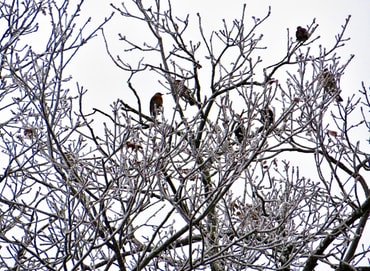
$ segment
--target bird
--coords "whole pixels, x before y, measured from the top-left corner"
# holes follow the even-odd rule
[[[299,42],[304,42],[309,39],[310,35],[306,29],[301,27],[302,26],[298,26],[297,29],[296,33],[296,37]]]
[[[260,132],[264,129],[268,129],[274,122],[275,118],[273,110],[269,107],[267,106],[262,110],[260,111],[261,117],[261,121],[263,122],[263,126],[259,128],[258,132],[259,131]]]
[[[321,83],[324,88],[324,92],[328,94],[332,94],[337,92],[338,90],[337,84],[335,76],[332,72],[330,72],[328,68],[324,68],[320,74],[320,77]],[[336,101],[339,102],[343,102],[343,98],[338,94],[336,94]]]
[[[159,113],[159,112],[163,110],[163,101],[162,96],[163,94],[159,92],[158,92],[151,98],[150,103],[150,113],[153,118],[156,118]]]
[[[244,129],[245,129],[243,125],[242,124],[238,122],[237,125],[236,129],[234,130],[234,134],[237,139],[239,143],[242,143],[244,138]]]
[[[191,90],[187,87],[185,85],[185,81],[183,80],[178,80],[174,78],[171,77],[170,79],[172,82],[175,94],[179,95],[184,101],[189,103],[192,106],[196,104],[197,103],[191,92]]]

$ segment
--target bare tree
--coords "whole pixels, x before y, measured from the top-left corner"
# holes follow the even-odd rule
[[[204,29],[201,15],[197,15],[197,40],[191,15],[180,19],[169,1],[155,1],[145,4],[139,0],[111,6],[113,12],[125,22],[134,23],[147,29],[141,41],[130,40],[124,33],[119,36],[125,52],[117,56],[112,53],[103,28],[111,16],[88,33],[85,29],[89,21],[77,22],[84,1],[72,5],[67,1],[14,1],[0,4],[1,15],[0,24],[8,27],[1,37],[1,109],[4,117],[1,126],[2,171],[0,181],[0,267],[7,270],[314,270],[318,264],[339,270],[360,270],[360,262],[369,257],[369,243],[363,237],[370,210],[370,197],[366,179],[369,175],[369,154],[362,149],[356,131],[369,128],[368,112],[370,107],[369,94],[366,86],[350,97],[341,92],[340,79],[353,56],[344,61],[337,54],[337,49],[346,43],[345,33],[350,17],[346,19],[333,47],[326,48],[314,34],[318,26],[314,21],[307,28],[309,38],[297,42],[294,31],[287,34],[287,53],[277,62],[263,67],[260,56],[269,50],[261,45],[262,37],[255,34],[271,13],[247,26],[244,6],[239,19],[230,22],[224,21],[224,29],[207,34]],[[119,99],[111,104],[111,112],[83,107],[86,90],[79,84],[72,90],[67,87],[70,80],[65,74],[66,68],[78,51],[100,32],[113,63],[128,74],[127,89],[138,99],[135,105]],[[162,86],[162,93],[171,93],[173,108],[165,104],[152,115],[145,113],[149,105],[142,102],[142,93],[135,80],[144,80],[149,74]],[[40,24],[46,17],[49,23],[44,47],[39,53],[31,46],[29,38],[40,32]],[[124,54],[140,54],[139,62],[129,62]],[[301,168],[312,167],[312,176],[301,174]],[[277,73],[282,70],[287,72],[285,77]],[[318,53],[311,53],[310,48],[316,48]]]

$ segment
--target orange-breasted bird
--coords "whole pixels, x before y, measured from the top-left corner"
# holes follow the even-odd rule
[[[192,94],[191,90],[189,88],[185,86],[185,81],[183,80],[178,80],[174,78],[171,77],[170,79],[172,82],[174,88],[175,94],[179,95],[184,101],[189,103],[191,106],[196,104],[197,103],[195,99]]]
[[[159,113],[159,112],[163,111],[163,101],[162,96],[163,94],[159,92],[158,92],[151,98],[150,103],[150,113],[152,117],[156,118]]]
[[[330,72],[328,68],[326,68],[320,73],[319,77],[325,93],[330,94],[336,93],[338,90],[337,83],[335,75],[331,72]],[[343,98],[338,93],[336,97],[336,101],[338,102],[342,102],[343,100]]]
[[[302,26],[298,26],[296,32],[296,37],[299,42],[304,42],[309,39],[310,35],[306,29],[301,27]]]

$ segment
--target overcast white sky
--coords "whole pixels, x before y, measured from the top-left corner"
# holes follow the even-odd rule
[[[345,93],[351,93],[359,89],[363,80],[368,86],[370,82],[369,78],[370,46],[370,1],[366,0],[349,1],[345,0],[314,0],[306,1],[284,0],[275,1],[259,0],[244,1],[240,0],[225,1],[217,0],[189,0],[185,1],[175,0],[171,2],[177,12],[184,14],[189,13],[191,18],[195,21],[197,11],[202,15],[205,26],[209,27],[208,31],[221,29],[222,25],[222,19],[231,20],[235,18],[240,18],[243,3],[247,4],[247,18],[254,16],[262,18],[267,12],[269,5],[272,9],[272,13],[261,29],[264,34],[264,45],[270,47],[265,51],[265,55],[261,54],[265,59],[266,66],[272,62],[280,59],[286,46],[287,28],[294,32],[297,25],[309,25],[315,17],[319,26],[315,34],[321,36],[320,42],[315,43],[312,47],[322,44],[328,48],[334,41],[334,37],[340,30],[348,15],[352,15],[347,34],[351,39],[345,48],[339,51],[344,59],[348,58],[350,54],[355,54],[355,58],[349,67],[346,74],[341,80],[342,88]],[[88,97],[90,102],[96,106],[108,105],[114,100],[119,97],[123,98],[125,91],[126,74],[111,62],[104,50],[102,38],[98,37],[78,54],[71,67],[75,79],[90,90]],[[115,14],[114,19],[105,27],[105,31],[109,33],[110,42],[115,54],[119,53],[121,44],[118,40],[118,33],[137,36],[138,39],[148,35],[133,25],[127,25],[126,21],[118,14]],[[110,1],[86,1],[82,14],[92,16],[93,23],[97,23],[103,18],[109,15],[112,10],[109,5]],[[147,89],[139,93],[149,99],[154,91]],[[114,1],[115,5],[119,6],[122,1]],[[151,83],[147,88],[154,87]]]
[[[243,3],[247,4],[247,18],[254,16],[262,18],[267,12],[270,5],[273,13],[260,29],[264,35],[263,44],[269,47],[262,56],[266,66],[280,59],[285,52],[288,27],[293,35],[297,25],[309,25],[315,17],[319,27],[314,35],[320,35],[321,39],[310,47],[314,47],[322,44],[327,47],[334,43],[334,37],[340,30],[348,15],[352,15],[347,34],[351,39],[344,48],[338,51],[345,61],[351,54],[355,54],[355,58],[349,66],[345,75],[341,79],[341,87],[345,96],[358,90],[361,86],[361,81],[365,81],[365,85],[370,85],[369,70],[370,54],[369,50],[370,46],[370,1],[366,0],[349,1],[345,0],[313,0],[307,1],[285,0],[274,1],[262,0],[251,0],[247,1],[237,0],[228,1],[216,0],[176,0],[171,1],[176,13],[189,14],[191,19],[196,20],[196,11],[202,15],[204,24],[208,31],[222,29],[222,19],[231,20],[240,17]],[[127,74],[115,66],[109,59],[105,51],[101,37],[97,37],[86,48],[79,52],[71,67],[71,72],[76,80],[89,89],[88,100],[89,104],[106,108],[116,98],[134,99],[132,95],[125,95],[127,88],[125,84]],[[118,33],[134,36],[138,39],[148,35],[136,27],[138,25],[128,24],[120,15],[116,13],[113,20],[104,28],[108,32],[109,40],[115,54],[119,53],[121,49],[121,44],[118,40]],[[109,5],[110,1],[86,1],[83,11],[83,16],[92,16],[92,23],[98,23],[104,17],[109,15],[112,10]],[[147,85],[140,85],[139,92],[147,102],[156,90],[151,90],[153,83],[146,77]],[[118,7],[122,1],[112,1]]]

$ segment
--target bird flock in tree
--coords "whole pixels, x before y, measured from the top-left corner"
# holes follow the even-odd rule
[[[321,86],[324,90],[324,94],[334,96],[337,102],[342,102],[343,100],[339,93],[339,89],[337,85],[337,80],[335,74],[331,72],[328,68],[324,68],[318,77]],[[185,84],[185,80],[179,80],[170,76],[168,80],[171,86],[174,96],[177,100],[181,99],[192,106],[199,104],[195,98],[192,92]],[[268,105],[260,111],[261,118],[260,119],[263,124],[257,131],[259,133],[269,129],[273,125],[275,117],[274,112]],[[155,120],[160,113],[163,113],[163,94],[159,92],[156,92],[150,101],[150,111],[151,117]],[[296,32],[296,38],[297,42],[302,43],[306,42],[310,37],[308,30],[298,25]],[[238,122],[234,131],[234,134],[239,143],[242,143],[245,136],[245,127],[239,122]]]

